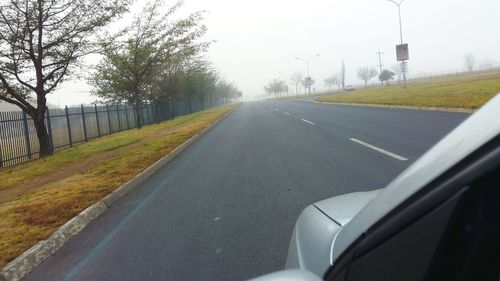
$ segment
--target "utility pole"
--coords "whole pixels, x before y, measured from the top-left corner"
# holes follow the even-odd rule
[[[380,70],[379,75],[379,79],[381,83],[381,85],[383,85],[383,81],[380,78],[381,73],[382,75],[383,67],[382,61],[381,57],[383,53],[384,54],[383,52],[379,51],[375,54],[377,54],[379,58],[379,68]]]

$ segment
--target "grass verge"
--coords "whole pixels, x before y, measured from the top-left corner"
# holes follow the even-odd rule
[[[232,105],[208,110],[185,116],[156,125],[147,126],[140,130],[129,130],[89,142],[76,147],[59,152],[52,156],[36,160],[0,170],[0,196],[4,195],[0,204],[0,267],[2,267],[38,242],[47,238],[59,227],[83,210],[98,201],[148,167],[156,161],[236,107]]]
[[[334,94],[318,97],[317,101],[325,102],[348,103],[396,105],[424,107],[460,108],[477,109],[487,102],[500,91],[500,71],[473,74],[456,77],[444,77],[429,81],[417,81],[409,83],[406,89],[398,85],[387,87],[378,87],[359,90],[355,92]]]

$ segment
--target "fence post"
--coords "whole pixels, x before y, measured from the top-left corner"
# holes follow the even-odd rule
[[[3,140],[2,135],[3,137],[2,130],[3,125],[1,122],[0,125],[0,168],[4,166],[3,163],[3,157],[2,142],[2,138]],[[0,114],[0,121],[3,121],[3,115],[1,111]]]
[[[27,115],[25,111],[22,111],[23,117],[24,136],[25,138],[27,153],[29,158],[31,159],[32,157],[31,145],[30,141],[28,125],[27,120]]]
[[[98,137],[101,137],[100,129],[99,120],[98,111],[97,104],[94,104],[95,109],[96,121],[97,127],[97,131]]]
[[[128,116],[128,107],[129,106],[125,105],[125,115],[126,119],[127,129],[130,129],[129,117]]]
[[[84,108],[83,103],[81,106],[81,110],[82,122],[83,125],[84,139],[86,143],[88,140],[86,125],[86,122]]]
[[[120,114],[118,104],[116,104],[116,109],[117,115],[118,125],[119,131],[123,130],[121,129]]]
[[[106,104],[107,119],[108,121],[108,129],[110,135],[112,133],[111,126],[111,122],[109,108],[108,104]]]
[[[53,152],[54,151],[54,147],[52,131],[51,121],[49,108],[47,106],[46,109],[46,114],[47,122],[47,126],[49,137],[50,150]]]
[[[69,114],[68,108],[69,107],[65,106],[65,111],[67,123],[68,134],[69,144],[71,148],[73,145],[72,139],[71,128]]]

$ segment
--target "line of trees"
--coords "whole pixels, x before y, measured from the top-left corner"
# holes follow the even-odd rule
[[[284,94],[288,93],[288,86],[286,82],[282,80],[278,79],[274,79],[268,83],[264,88],[265,92],[270,95],[274,94],[275,99],[279,99]]]
[[[182,1],[163,12],[163,1],[157,0],[145,5],[143,11],[136,15],[131,24],[114,34],[107,35],[100,40],[104,57],[90,81],[95,88],[95,94],[104,100],[112,102],[125,102],[133,105],[138,109],[145,102],[157,103],[161,102],[168,103],[171,115],[175,115],[174,106],[177,100],[187,100],[191,113],[193,100],[199,100],[203,105],[208,100],[211,105],[214,98],[234,98],[242,95],[234,85],[224,80],[214,69],[211,63],[202,56],[212,42],[201,41],[207,29],[202,23],[203,16],[201,12],[196,12],[184,18],[175,20],[170,19],[182,5]],[[142,122],[141,111],[136,109],[136,121],[140,129]]]
[[[179,2],[162,13],[162,1],[158,0],[148,3],[141,13],[137,14],[130,25],[111,35],[104,33],[104,28],[127,11],[133,0],[0,0],[0,100],[17,106],[25,112],[33,119],[39,143],[41,157],[53,154],[45,121],[47,107],[47,96],[71,76],[78,76],[79,63],[84,56],[93,53],[100,53],[104,57],[90,81],[96,87],[95,94],[107,101],[132,103],[137,108],[144,102],[174,101],[181,98],[191,101],[195,98],[202,100],[218,97],[226,98],[242,96],[235,86],[220,77],[209,62],[202,57],[203,52],[208,48],[211,42],[200,41],[207,29],[201,22],[204,16],[199,11],[179,20],[171,20],[175,12],[183,5]],[[140,110],[136,110],[138,124],[141,124]]]

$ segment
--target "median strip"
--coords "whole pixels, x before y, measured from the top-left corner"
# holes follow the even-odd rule
[[[408,159],[395,153],[390,152],[381,148],[377,147],[362,141],[355,138],[350,138],[350,140],[354,142],[364,146],[381,153],[391,157],[398,160],[403,161],[407,161]]]

